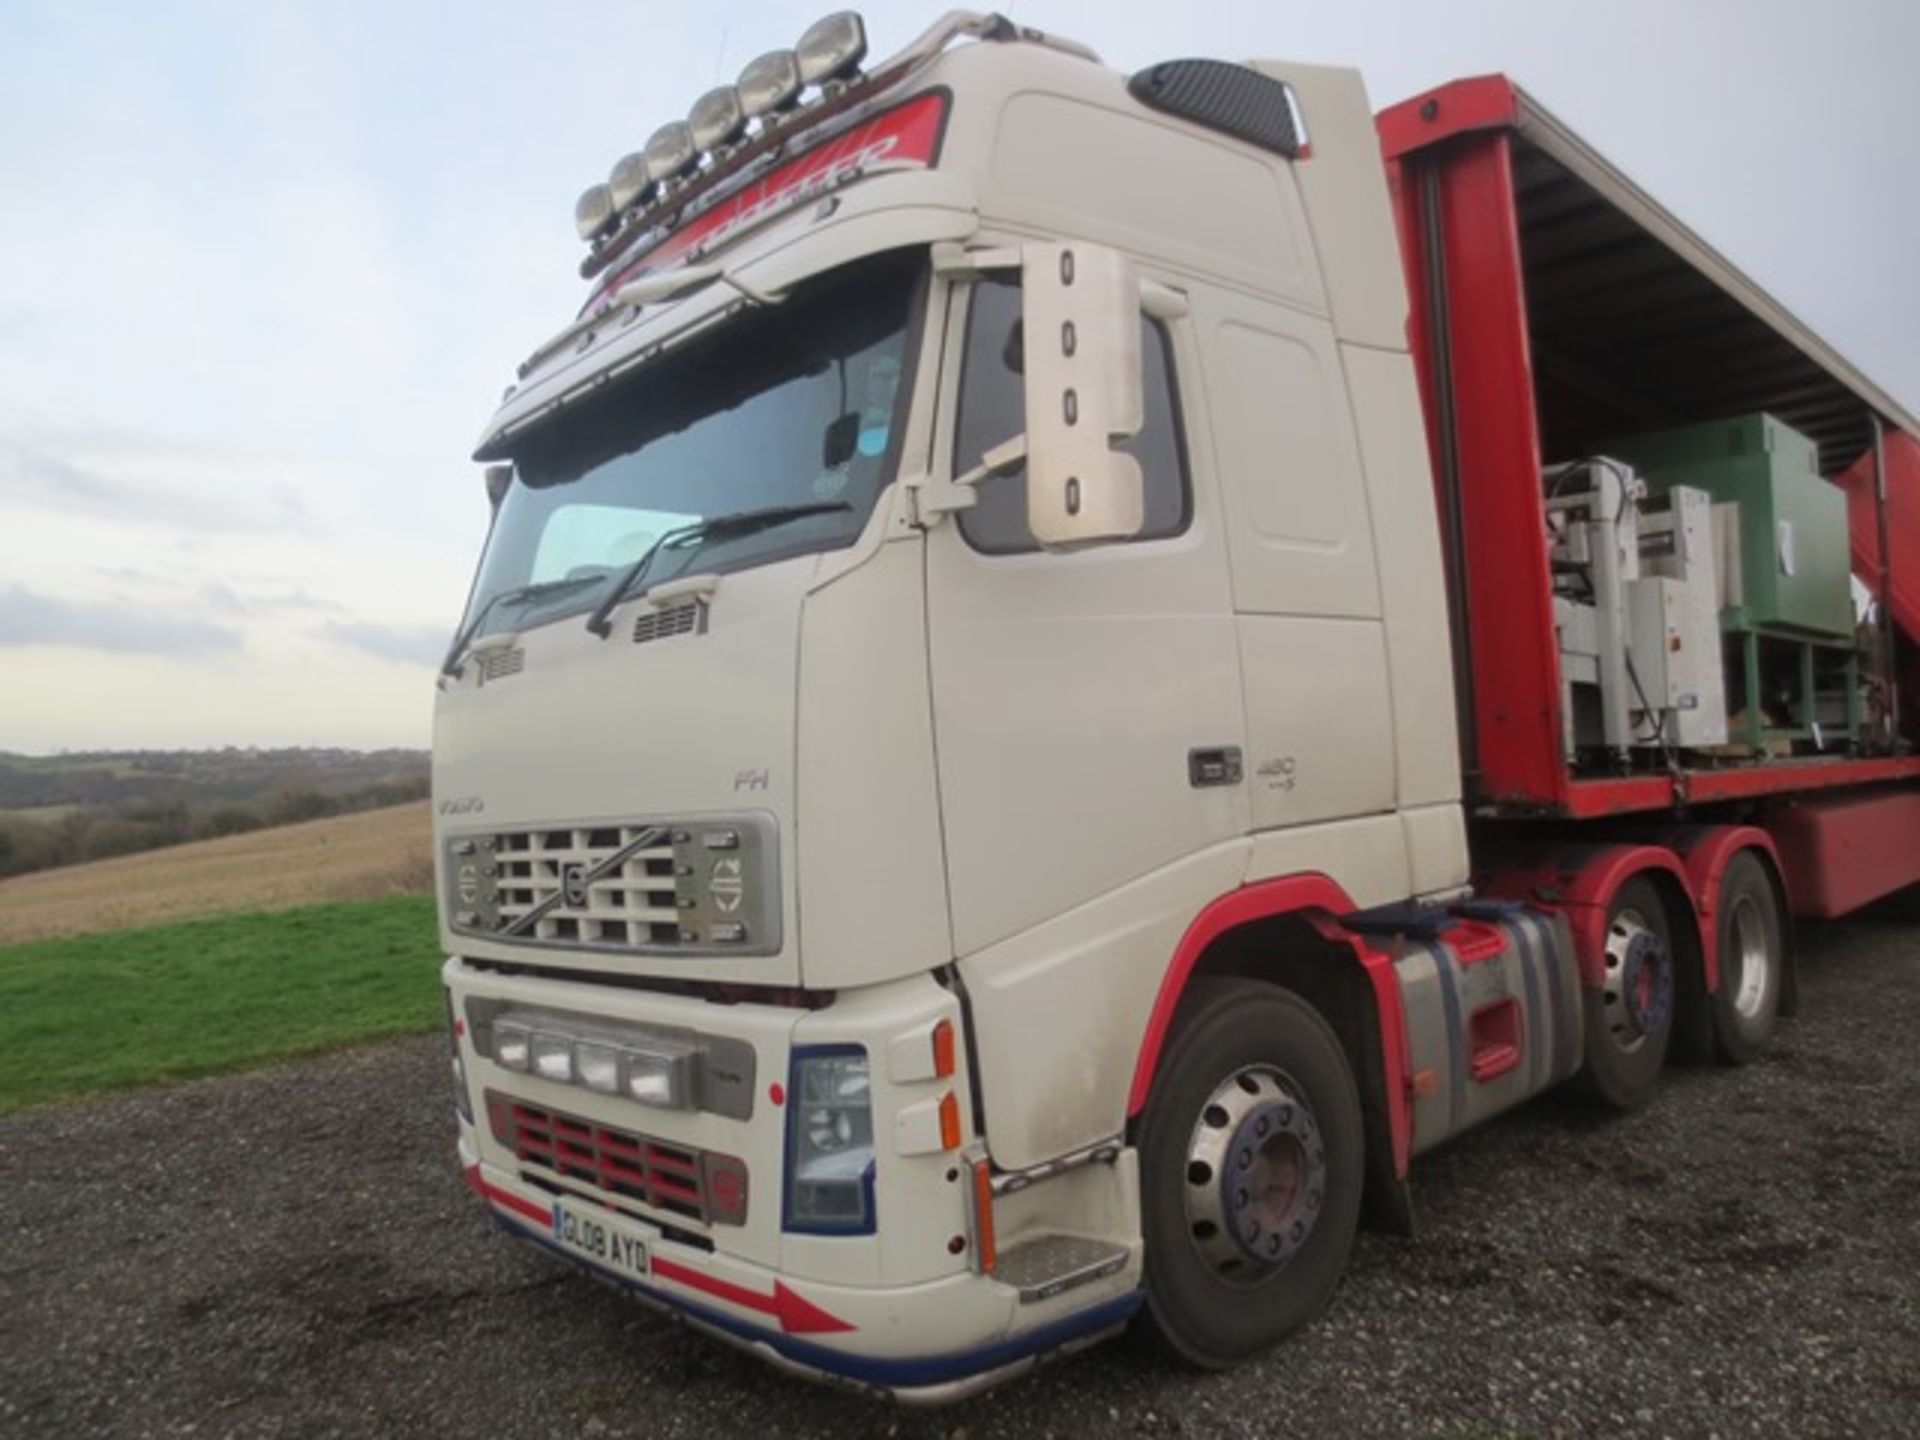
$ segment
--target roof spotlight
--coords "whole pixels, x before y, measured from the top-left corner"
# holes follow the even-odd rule
[[[575,215],[577,232],[582,240],[594,240],[611,222],[616,214],[612,193],[608,185],[596,184],[583,192],[576,203]]]
[[[823,84],[853,74],[867,53],[867,40],[862,19],[857,12],[841,11],[822,18],[807,29],[795,49],[801,81],[806,85]]]
[[[698,151],[690,128],[685,121],[672,121],[656,130],[646,143],[645,155],[648,172],[654,182],[661,183],[691,171],[698,162]]]
[[[738,90],[733,85],[724,85],[708,91],[693,104],[687,118],[694,145],[700,150],[709,151],[731,143],[739,137],[746,127],[747,119]]]
[[[753,117],[763,116],[791,104],[802,88],[799,62],[794,52],[784,50],[767,53],[750,62],[741,72],[737,82],[737,89],[746,115]]]
[[[631,153],[621,158],[613,167],[608,186],[616,212],[625,210],[645,195],[652,183],[646,153],[642,151]]]

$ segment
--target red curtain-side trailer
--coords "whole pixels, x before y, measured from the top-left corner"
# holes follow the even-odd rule
[[[1547,553],[1543,469],[1633,425],[1684,423],[1761,411],[1778,416],[1819,445],[1819,471],[1848,491],[1852,567],[1891,618],[1887,668],[1912,667],[1920,605],[1920,423],[1502,75],[1457,81],[1384,110],[1378,119],[1411,295],[1410,336],[1423,388],[1453,606],[1463,759],[1478,844],[1494,861],[1489,887],[1573,897],[1604,914],[1611,888],[1650,868],[1685,890],[1699,914],[1711,987],[1715,882],[1730,857],[1744,847],[1764,855],[1796,913],[1835,916],[1920,880],[1920,757],[1912,753],[1917,692],[1878,742],[1820,753],[1766,754],[1613,773],[1576,773],[1563,745],[1562,687]]]

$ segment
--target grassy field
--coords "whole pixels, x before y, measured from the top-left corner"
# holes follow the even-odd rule
[[[437,938],[431,897],[397,896],[382,899],[314,905],[273,913],[247,913],[92,935],[46,940],[0,949],[0,1112],[150,1083],[228,1071],[361,1041],[430,1029],[443,1022]]]
[[[322,901],[424,892],[431,889],[430,811],[425,801],[257,831],[0,880],[0,945],[225,912],[276,909]]]

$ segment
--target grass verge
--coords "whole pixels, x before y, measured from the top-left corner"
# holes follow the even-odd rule
[[[428,1030],[443,1022],[434,903],[430,897],[400,896],[375,900],[321,904],[270,913],[243,913],[121,931],[33,942],[0,949],[0,1113],[36,1104],[233,1070],[382,1037]]]

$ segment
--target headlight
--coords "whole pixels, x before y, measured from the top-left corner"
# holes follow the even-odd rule
[[[578,1083],[587,1089],[607,1094],[618,1094],[620,1089],[620,1051],[612,1045],[582,1040],[574,1045],[574,1063],[577,1069]]]
[[[614,166],[608,182],[611,200],[616,210],[624,210],[643,197],[653,182],[645,151],[631,153],[621,158]]]
[[[735,86],[743,109],[748,117],[760,117],[790,105],[799,94],[802,84],[798,59],[792,51],[773,51],[750,61],[740,74]]]
[[[864,1049],[856,1046],[805,1047],[794,1052],[788,1119],[785,1230],[837,1234],[872,1233],[874,1226],[873,1183],[874,1157],[869,1057]]]
[[[623,1050],[624,1089],[630,1098],[644,1104],[667,1109],[692,1108],[692,1074],[697,1052],[691,1047],[661,1041]]]
[[[503,1068],[523,1072],[531,1067],[531,1029],[526,1025],[500,1020],[493,1025],[492,1059]]]
[[[685,121],[674,121],[660,127],[647,141],[644,151],[649,176],[657,184],[663,184],[692,170],[698,164],[698,154],[690,128]]]
[[[592,240],[613,221],[615,208],[611,191],[607,185],[597,184],[584,191],[577,201],[575,215],[577,232],[582,240]]]
[[[803,84],[818,85],[854,73],[867,51],[867,42],[861,17],[853,11],[843,11],[828,16],[812,25],[802,36],[796,48],[800,76]]]
[[[696,101],[689,112],[688,123],[695,147],[704,151],[710,151],[736,141],[746,126],[747,120],[738,91],[732,85],[723,85],[707,92]]]
[[[545,1079],[562,1083],[570,1083],[573,1078],[573,1043],[570,1037],[535,1031],[532,1038],[531,1048],[533,1072]]]

